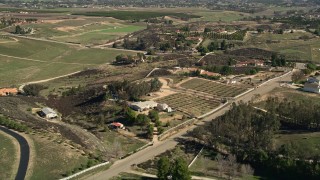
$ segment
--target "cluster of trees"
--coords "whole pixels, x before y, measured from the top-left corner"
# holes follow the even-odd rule
[[[30,96],[38,96],[41,90],[49,88],[45,86],[40,84],[27,84],[29,85],[25,85],[23,88],[24,94]]]
[[[139,37],[135,40],[137,41],[129,40],[128,38],[124,39],[123,45],[122,45],[125,49],[140,50],[146,50],[147,46],[147,43],[143,38]]]
[[[176,159],[172,160],[169,160],[169,158],[165,156],[164,156],[160,158],[157,163],[157,171],[158,169],[157,175],[158,179],[163,180],[171,179],[174,180],[191,180],[191,175],[188,169],[188,165],[186,161],[182,158],[180,157]]]
[[[17,122],[2,116],[0,116],[0,125],[7,127],[11,129],[12,129],[16,130],[20,132],[24,132],[27,131],[28,127],[25,125],[21,124]]]
[[[213,39],[220,39],[233,40],[237,40],[242,41],[244,38],[247,32],[246,30],[239,30],[241,31],[236,31],[236,32],[231,34],[223,33],[206,32],[202,35],[205,37]]]
[[[136,83],[134,82],[130,82],[126,80],[122,81],[117,81],[113,82],[108,85],[108,89],[112,96],[117,99],[128,100],[139,100],[140,97],[149,93],[159,91],[162,86],[162,84],[159,80],[158,78],[153,78],[152,80],[148,81],[144,81]]]
[[[306,63],[306,69],[303,70],[303,73],[306,74],[311,74],[313,72],[317,70],[320,70],[320,66],[318,66],[312,63],[308,63],[307,65]]]
[[[19,25],[18,24],[15,28],[15,30],[14,34],[28,34],[32,32],[32,28],[23,28]]]
[[[143,62],[146,58],[145,54],[141,53],[137,53],[137,55],[136,56],[130,55],[121,54],[115,57],[117,58],[115,60],[114,63],[120,65],[135,64],[133,63],[137,64],[139,62]]]
[[[144,127],[146,127],[146,137],[151,138],[153,137],[154,130],[154,126],[157,127],[159,135],[160,134],[164,131],[162,124],[159,118],[159,112],[155,110],[150,110],[148,114],[149,115],[141,114],[136,115],[135,111],[134,111],[130,108],[126,107],[128,108],[125,108],[125,114],[126,118],[130,121],[130,123],[134,125],[138,125]]]
[[[287,64],[285,57],[281,55],[273,54],[272,53],[271,60],[271,65],[274,67],[280,66],[281,67],[288,65]]]
[[[203,56],[205,55],[209,52],[211,52],[215,50],[226,50],[230,48],[234,47],[234,44],[230,43],[227,43],[224,39],[220,44],[220,46],[218,42],[212,42],[206,47],[202,45],[198,46],[197,48],[198,52],[200,52],[202,57]]]
[[[74,95],[83,90],[83,88],[79,83],[78,87],[71,87],[69,90],[62,92],[62,96],[66,97],[64,96],[70,96]]]

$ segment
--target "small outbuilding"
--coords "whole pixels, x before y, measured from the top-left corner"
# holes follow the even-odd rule
[[[44,109],[43,107],[39,113],[39,115],[48,119],[50,119],[57,118],[58,116],[58,114],[52,109],[48,107],[45,107]]]
[[[125,129],[124,125],[122,123],[116,122],[114,122],[110,124],[110,128],[111,127],[115,129]]]

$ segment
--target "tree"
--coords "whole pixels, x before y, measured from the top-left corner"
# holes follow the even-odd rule
[[[125,111],[125,114],[128,119],[132,124],[135,123],[136,119],[136,114],[135,113],[131,108],[127,107]]]
[[[150,87],[151,85],[150,90],[152,92],[154,92],[159,91],[162,86],[162,84],[158,78],[155,78],[150,81]]]
[[[216,42],[212,42],[207,46],[209,47],[207,47],[210,52],[215,51],[213,50],[218,50],[218,48],[219,48],[217,43]]]
[[[174,166],[172,169],[172,180],[191,180],[191,176],[189,171],[188,166],[185,160],[181,158],[177,158],[175,161]]]
[[[292,81],[292,82],[296,83],[301,80],[304,76],[304,73],[301,71],[297,71],[293,72],[293,73],[291,77]]]
[[[166,180],[167,178],[170,174],[170,162],[168,158],[169,157],[163,156],[158,160],[157,167],[157,171],[158,169],[157,176],[160,180]]]
[[[204,33],[207,33],[212,31],[212,29],[207,27],[204,29]]]
[[[158,121],[159,119],[159,112],[155,110],[150,110],[148,114],[149,118],[154,122]]]
[[[147,136],[148,138],[152,138],[153,137],[154,129],[154,125],[153,124],[149,124],[147,128]]]
[[[24,94],[32,96],[38,96],[40,91],[47,88],[47,87],[44,86],[39,84],[28,84],[30,85],[25,85],[23,88]]]
[[[147,115],[143,114],[139,114],[136,118],[136,121],[135,122],[140,125],[143,125],[144,126],[149,124],[150,123],[150,119]]]
[[[24,30],[22,29],[20,25],[17,25],[15,28],[15,34],[24,34]]]
[[[221,43],[221,50],[226,50],[227,48],[227,44],[225,40],[224,39]]]

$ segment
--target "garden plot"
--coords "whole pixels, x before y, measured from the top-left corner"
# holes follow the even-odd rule
[[[195,78],[181,84],[181,87],[188,89],[194,90],[216,96],[227,97],[234,97],[246,91],[247,90],[246,88],[233,86],[223,84],[212,81]]]
[[[185,113],[195,116],[199,116],[203,114],[207,113],[214,109],[220,105],[220,102],[212,99],[197,96],[193,96],[185,94],[180,93],[176,93],[157,100],[157,102],[162,103],[166,103],[172,108]]]

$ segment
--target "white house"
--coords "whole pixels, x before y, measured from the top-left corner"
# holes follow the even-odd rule
[[[142,101],[138,102],[134,102],[129,105],[133,110],[140,111],[140,112],[145,110],[152,109],[157,107],[158,103],[157,103],[153,101],[147,101],[141,102]]]
[[[41,114],[46,118],[51,119],[59,117],[58,116],[58,114],[52,109],[48,107],[43,108],[41,110]]]
[[[309,77],[307,81],[304,85],[304,86],[303,90],[308,92],[312,92],[320,94],[320,76],[316,76],[318,77]]]

